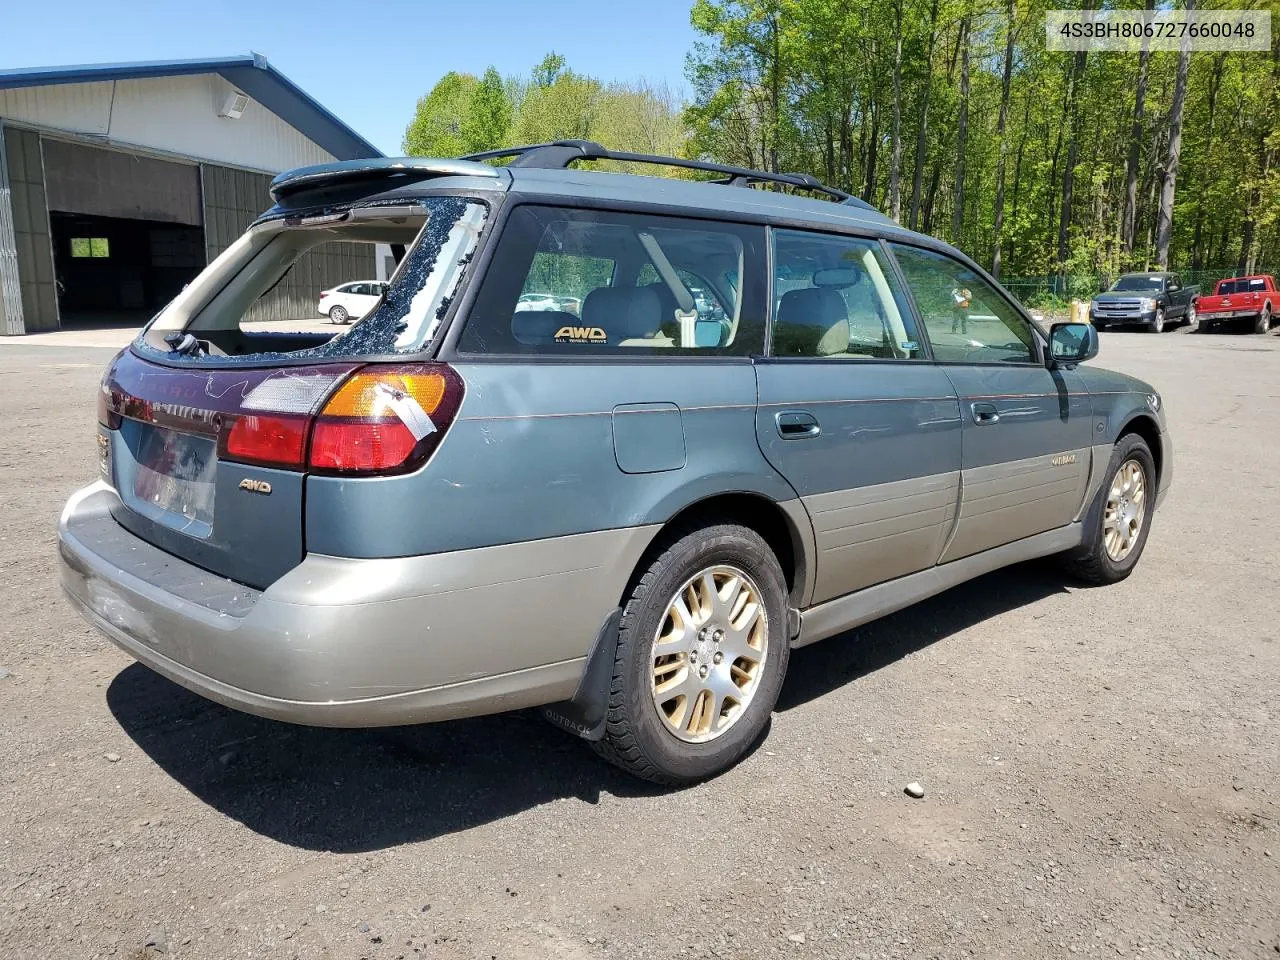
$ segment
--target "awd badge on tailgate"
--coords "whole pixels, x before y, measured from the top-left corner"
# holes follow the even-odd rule
[[[268,481],[245,478],[240,481],[239,485],[239,489],[254,493],[265,495],[270,495],[272,491],[272,486]]]

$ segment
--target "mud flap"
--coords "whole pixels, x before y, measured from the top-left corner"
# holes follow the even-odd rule
[[[543,716],[551,723],[588,741],[600,741],[604,736],[610,689],[614,672],[619,625],[622,610],[619,606],[609,614],[597,635],[588,656],[577,690],[571,699],[542,707]]]

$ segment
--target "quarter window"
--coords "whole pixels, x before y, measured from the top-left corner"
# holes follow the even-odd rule
[[[763,283],[759,280],[763,228],[646,215],[521,205],[508,218],[459,340],[459,350],[465,353],[619,354],[623,355],[704,354],[749,355],[763,350]],[[741,291],[735,283],[742,275],[756,278]]]
[[[1029,325],[997,290],[971,268],[949,256],[915,247],[893,244],[892,248],[920,313],[936,360],[944,362],[982,363],[1036,363],[1037,359],[1034,334]]]
[[[775,229],[772,355],[782,357],[818,357],[834,359],[919,359],[921,352],[911,313],[878,242],[872,240]]]

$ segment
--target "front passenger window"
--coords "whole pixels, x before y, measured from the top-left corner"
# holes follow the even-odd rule
[[[946,255],[915,247],[890,244],[921,315],[936,360],[943,362],[980,363],[1037,363],[1035,336],[1029,325],[996,289],[968,266]]]

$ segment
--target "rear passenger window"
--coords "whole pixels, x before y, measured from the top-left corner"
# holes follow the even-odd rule
[[[946,255],[910,246],[891,244],[921,316],[936,360],[943,362],[981,363],[1037,363],[1035,337],[1028,323],[996,289],[967,265]]]
[[[763,352],[762,228],[655,216],[522,205],[508,218],[457,345],[461,352],[498,354],[747,355]]]
[[[818,357],[836,359],[918,359],[921,355],[913,319],[887,261],[875,240],[775,229],[772,352],[773,357]]]

